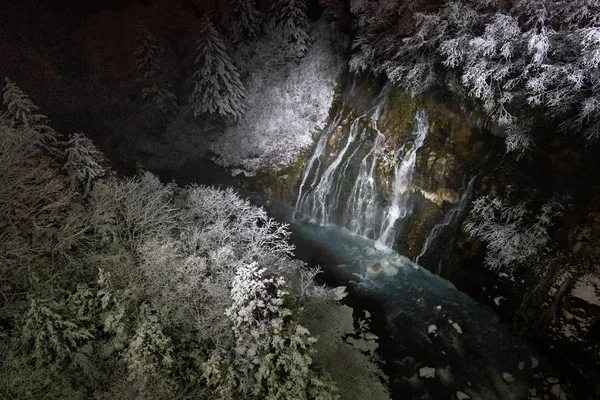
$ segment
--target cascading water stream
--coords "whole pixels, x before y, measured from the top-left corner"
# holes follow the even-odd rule
[[[328,139],[331,134],[338,125],[342,117],[342,111],[340,111],[334,120],[330,122],[321,135],[314,150],[312,155],[306,163],[303,173],[301,184],[299,188],[298,200],[297,200],[293,216],[294,219],[304,204],[303,191],[314,167],[316,166],[316,171],[314,171],[314,178],[310,186],[314,186],[314,185],[319,177],[319,172],[321,165],[321,159],[325,152]]]
[[[327,168],[322,175],[321,178],[309,197],[310,204],[313,216],[325,223],[330,223],[330,209],[327,200],[333,197],[331,189],[335,187],[335,179],[339,179],[338,168],[344,159],[347,151],[360,134],[359,123],[361,117],[353,121],[351,125],[347,140],[345,145],[331,164]]]
[[[362,159],[358,176],[352,189],[350,197],[348,201],[345,217],[346,224],[349,230],[367,237],[373,236],[379,210],[377,205],[376,170],[378,158],[385,148],[385,136],[378,130],[374,124],[377,134],[374,144],[368,154]]]
[[[412,147],[405,153],[401,163],[396,167],[393,192],[387,208],[382,207],[378,198],[377,177],[379,164],[386,148],[386,138],[377,125],[391,85],[386,85],[378,96],[370,113],[356,118],[351,122],[344,144],[337,147],[339,139],[337,127],[340,117],[324,130],[318,141],[313,154],[306,164],[303,173],[294,215],[302,214],[310,216],[323,224],[335,223],[344,226],[355,233],[378,240],[379,244],[392,248],[396,234],[396,222],[407,215],[408,198],[403,193],[410,185],[416,162],[416,152],[423,145],[428,129],[425,112],[421,111],[415,115],[415,127],[411,135]],[[398,155],[405,151],[406,145],[397,151]]]
[[[425,241],[420,254],[415,258],[414,262],[418,264],[420,259],[436,247],[444,231],[451,229],[455,235],[456,226],[461,218],[463,217],[470,202],[472,196],[474,183],[478,175],[474,175],[468,182],[465,189],[461,191],[459,201],[445,216],[441,223],[435,225],[431,230]],[[441,268],[445,257],[441,256],[438,261],[437,275],[441,274]],[[446,247],[450,249],[454,242],[454,235],[447,240],[453,243],[446,243]]]
[[[294,218],[300,213],[308,215],[325,224],[332,222],[344,223],[344,221],[332,221],[332,213],[339,207],[343,186],[348,182],[346,173],[355,157],[360,151],[363,143],[369,135],[367,127],[362,127],[361,124],[367,116],[371,121],[375,121],[379,118],[391,86],[388,82],[384,87],[375,100],[374,105],[369,113],[354,119],[351,124],[345,144],[337,154],[334,159],[326,168],[322,166],[327,157],[328,145],[341,119],[341,115],[322,132],[314,151],[304,168],[297,202],[295,207]],[[378,137],[374,146],[383,147],[385,137],[377,130]],[[311,176],[315,176],[309,185]],[[374,166],[376,163],[376,155],[375,153]]]
[[[396,222],[400,219],[405,218],[408,212],[408,197],[404,194],[410,186],[412,180],[412,176],[416,165],[416,152],[424,143],[429,127],[427,122],[426,113],[423,111],[418,111],[415,117],[415,126],[413,130],[414,143],[411,149],[407,151],[401,163],[396,169],[393,189],[388,208],[383,219],[381,233],[377,241],[387,247],[392,248],[396,237]]]

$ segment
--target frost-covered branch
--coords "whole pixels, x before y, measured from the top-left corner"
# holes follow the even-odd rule
[[[521,266],[528,266],[533,261],[548,251],[550,244],[549,228],[553,225],[554,219],[562,215],[567,199],[560,196],[555,196],[541,206],[541,212],[537,215],[533,215],[528,211],[526,202],[513,205],[507,204],[498,196],[489,195],[480,197],[473,202],[473,206],[464,229],[473,236],[477,237],[487,245],[485,259],[486,267],[494,271],[511,275]]]

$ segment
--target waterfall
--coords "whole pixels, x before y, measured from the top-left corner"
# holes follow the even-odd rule
[[[416,162],[416,151],[423,145],[428,128],[425,114],[422,110],[415,115],[415,127],[411,136],[412,145],[408,151],[406,144],[396,151],[398,157],[404,154],[401,164],[396,166],[393,193],[387,208],[378,199],[377,180],[381,161],[386,148],[386,136],[378,129],[377,122],[381,115],[391,85],[387,84],[373,102],[369,112],[353,119],[344,138],[338,137],[341,114],[321,133],[313,153],[305,165],[302,175],[294,216],[303,215],[309,216],[324,224],[334,223],[343,226],[356,233],[379,241],[391,248],[396,237],[395,226],[398,219],[406,217],[408,196],[402,196],[405,187],[409,187]]]
[[[341,121],[342,115],[342,111],[340,111],[334,120],[332,120],[323,131],[311,156],[304,166],[301,183],[299,189],[298,200],[297,200],[293,216],[295,219],[301,207],[305,205],[303,196],[303,192],[310,175],[313,174],[313,169],[316,168],[314,172],[314,178],[310,186],[314,185],[319,177],[319,172],[321,165],[321,159],[324,155],[329,137]]]
[[[378,158],[385,148],[385,137],[376,127],[374,123],[377,135],[373,146],[366,156],[362,159],[358,176],[352,189],[345,215],[345,219],[347,227],[354,232],[369,237],[373,237],[375,227],[379,210],[377,203],[376,172]]]
[[[445,216],[442,222],[435,225],[431,230],[425,241],[420,254],[415,258],[414,262],[418,264],[420,259],[432,250],[437,246],[444,230],[445,231],[451,230],[451,236],[446,244],[447,253],[449,252],[454,244],[454,237],[456,232],[457,224],[464,215],[472,197],[474,183],[478,175],[474,175],[468,182],[465,189],[463,182],[463,189],[460,194],[459,201]],[[437,274],[440,275],[442,264],[446,257],[442,256],[438,260],[438,265]]]
[[[331,164],[326,168],[317,184],[312,191],[309,200],[309,205],[312,211],[313,216],[326,224],[330,222],[331,209],[328,200],[333,198],[333,190],[338,185],[342,182],[335,182],[343,178],[343,174],[341,174],[338,168],[342,162],[348,150],[363,130],[359,130],[359,122],[362,117],[354,120],[351,125],[347,140],[345,145]]]
[[[329,143],[341,120],[341,114],[323,130],[313,153],[305,165],[303,170],[299,192],[294,212],[294,218],[301,214],[309,215],[324,224],[335,222],[345,226],[344,221],[335,220],[335,212],[339,207],[344,185],[350,178],[346,173],[353,161],[371,135],[366,125],[367,118],[376,126],[376,121],[380,115],[392,85],[387,83],[374,101],[369,113],[360,116],[352,121],[345,144],[337,154],[330,164],[326,166],[326,161],[328,157]],[[375,128],[378,135],[382,137],[375,140],[377,146],[383,148],[385,139],[381,133]],[[376,155],[371,164],[376,165]],[[361,121],[365,126],[361,128]],[[369,152],[375,154],[374,150]],[[373,202],[375,193],[373,192]]]
[[[396,222],[400,219],[405,218],[408,212],[408,197],[405,193],[410,186],[416,163],[416,152],[424,143],[429,127],[427,121],[426,115],[424,111],[418,111],[415,117],[415,125],[413,132],[414,141],[412,147],[406,153],[399,166],[396,166],[394,184],[391,198],[382,223],[381,233],[377,241],[387,247],[392,248],[396,237]]]

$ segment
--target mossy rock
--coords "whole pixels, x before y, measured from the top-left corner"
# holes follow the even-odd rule
[[[296,162],[286,167],[275,170],[259,170],[254,177],[247,178],[250,187],[265,194],[268,198],[291,202],[295,201],[295,196],[294,189],[302,174],[304,164],[309,155],[308,151],[299,156]]]

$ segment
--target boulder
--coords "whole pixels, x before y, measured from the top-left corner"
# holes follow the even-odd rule
[[[435,377],[435,373],[436,369],[431,367],[423,367],[419,369],[419,377],[422,378],[427,379],[431,379]]]
[[[432,324],[430,325],[429,325],[427,329],[427,333],[430,335],[434,335],[437,334],[438,329],[436,325]]]
[[[538,367],[539,366],[539,362],[537,358],[533,357],[530,357],[531,361],[531,368],[534,369]]]
[[[458,323],[454,322],[453,321],[452,326],[459,334],[462,334],[463,332],[461,328]]]
[[[456,396],[457,400],[468,400],[472,398],[467,394],[461,391],[457,391],[456,394]]]
[[[588,313],[592,310],[591,314],[596,314],[600,312],[600,277],[590,273],[582,276],[576,281],[573,288],[570,293],[571,297],[577,300],[579,305],[587,309]]]
[[[508,383],[510,383],[514,382],[514,378],[510,373],[504,372],[502,375],[503,379]]]
[[[556,398],[560,400],[567,400],[566,394],[564,392],[560,384],[555,384],[551,389],[551,394],[555,396],[555,398]]]

